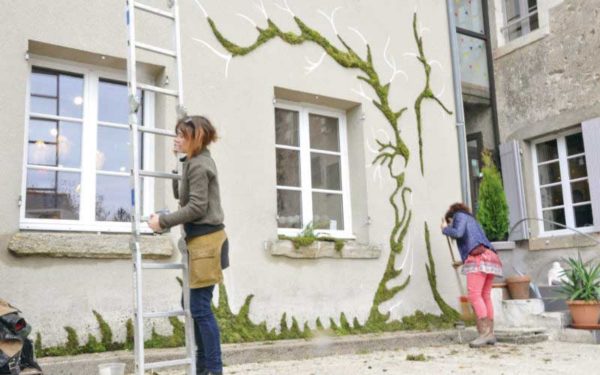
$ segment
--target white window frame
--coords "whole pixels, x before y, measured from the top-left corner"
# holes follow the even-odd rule
[[[24,130],[23,170],[22,175],[20,217],[20,229],[33,230],[127,233],[131,231],[131,222],[95,221],[96,185],[96,174],[129,177],[130,172],[119,172],[97,171],[95,153],[87,150],[97,150],[98,124],[123,129],[130,129],[128,124],[100,122],[97,115],[98,93],[100,78],[127,83],[126,72],[114,69],[44,57],[30,56],[26,92],[26,112]],[[81,154],[81,168],[63,168],[39,166],[31,166],[36,169],[55,170],[80,173],[81,187],[79,220],[67,220],[26,218],[27,172],[29,168],[28,160],[29,121],[32,116],[43,119],[62,120],[76,122],[82,125]],[[67,117],[30,113],[31,77],[34,67],[54,70],[83,76],[83,94],[84,98],[82,119],[75,119]],[[143,183],[143,215],[148,215],[154,211],[154,179],[144,178]],[[153,93],[144,91],[144,126],[155,128],[155,97]],[[144,167],[153,171],[155,164],[155,136],[144,137],[143,158]],[[141,233],[153,233],[146,223],[141,224]],[[152,82],[150,76],[142,76],[143,81]]]
[[[300,151],[300,188],[276,185],[276,189],[301,191],[302,201],[302,229],[294,228],[278,228],[278,235],[297,236],[313,219],[312,194],[314,192],[339,194],[339,191],[334,191],[323,189],[312,189],[311,152],[334,155],[339,155],[341,160],[341,167],[342,203],[344,222],[344,230],[315,230],[315,234],[322,234],[338,238],[354,239],[352,224],[348,154],[346,113],[344,111],[305,103],[299,103],[277,100],[273,110],[280,109],[295,111],[299,112],[299,147],[282,145],[275,145],[275,149],[287,149]],[[314,114],[338,118],[340,151],[336,152],[312,149],[310,147],[309,114]]]
[[[534,176],[534,181],[537,210],[536,210],[538,218],[543,218],[543,213],[541,197],[541,188],[556,185],[561,185],[563,196],[563,205],[545,208],[545,210],[554,208],[554,209],[562,207],[565,211],[565,225],[569,227],[574,228],[584,233],[590,233],[599,231],[600,227],[599,223],[594,223],[594,225],[589,227],[575,227],[575,221],[573,207],[581,205],[591,204],[592,202],[586,202],[573,204],[572,199],[571,183],[584,180],[587,180],[589,185],[589,171],[588,176],[571,180],[569,174],[566,141],[566,137],[573,134],[581,133],[583,131],[579,128],[573,130],[550,136],[539,139],[532,143],[532,156]],[[551,140],[556,140],[558,149],[558,158],[561,176],[561,181],[554,183],[544,185],[540,185],[538,166],[537,145]],[[548,237],[558,235],[571,235],[576,233],[571,230],[563,228],[549,231],[545,230],[544,222],[540,222],[538,229],[538,233],[539,237]],[[569,159],[583,155],[586,157],[586,170],[587,168],[587,155],[585,152],[581,154],[569,155]],[[541,165],[549,163],[556,162],[557,158],[553,160],[542,162]]]
[[[531,17],[538,14],[538,28],[532,31],[534,31],[540,28],[539,15],[539,0],[536,1],[536,8],[534,11],[530,12],[528,4],[528,0],[518,0],[519,4],[519,19],[511,21],[512,22],[510,25],[507,17],[506,2],[512,0],[502,0],[503,11],[504,15],[504,21],[500,31],[507,42],[511,42],[515,40],[519,39],[531,33]],[[508,40],[507,34],[504,34],[511,26],[519,24],[520,22],[522,29],[522,35],[512,40]]]
[[[550,34],[550,9],[563,2],[565,0],[537,0],[538,28],[530,32],[512,40],[508,40],[503,31],[507,24],[505,4],[505,0],[494,0],[494,17],[496,25],[496,32],[497,48],[493,51],[494,58],[498,58],[539,40]]]

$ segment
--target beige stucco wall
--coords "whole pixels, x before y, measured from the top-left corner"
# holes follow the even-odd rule
[[[231,268],[224,272],[232,310],[237,311],[247,295],[254,294],[250,318],[276,326],[283,312],[313,326],[317,317],[338,319],[341,312],[364,322],[389,255],[388,238],[394,215],[388,200],[394,182],[382,171],[380,180],[369,162],[374,158],[374,135],[390,134],[390,126],[373,104],[351,91],[360,89],[357,72],[344,69],[327,56],[317,70],[305,75],[306,58],[317,61],[322,52],[316,45],[289,46],[276,39],[247,56],[233,59],[225,78],[225,62],[193,38],[202,39],[223,53],[198,7],[191,1],[181,1],[184,84],[188,112],[208,114],[221,133],[221,141],[212,147],[220,172],[221,192],[231,246]],[[132,300],[131,263],[123,260],[16,258],[5,250],[9,238],[19,229],[17,200],[21,192],[26,93],[29,65],[23,56],[32,40],[111,57],[125,58],[125,35],[121,0],[86,2],[68,1],[44,2],[24,0],[7,9],[1,26],[0,86],[12,88],[0,92],[2,136],[0,154],[6,178],[0,186],[0,296],[19,306],[37,330],[43,333],[45,344],[60,342],[66,337],[62,327],[69,324],[81,332],[96,325],[91,310],[100,311],[122,338],[124,326]],[[423,136],[425,147],[425,177],[419,170],[414,101],[424,85],[423,69],[413,55],[417,50],[412,33],[413,10],[419,13],[426,55],[432,62],[432,89],[449,108],[454,109],[446,11],[442,2],[432,0],[399,2],[390,0],[321,2],[312,0],[288,2],[297,16],[337,44],[331,25],[317,10],[330,13],[337,5],[336,28],[362,57],[367,52],[360,39],[348,27],[358,28],[371,45],[376,68],[383,80],[391,77],[391,69],[384,63],[383,52],[387,37],[392,37],[389,51],[408,78],[398,75],[392,85],[390,99],[396,108],[409,107],[399,123],[411,153],[406,182],[413,190],[413,223],[404,247],[413,251],[404,267],[413,271],[411,285],[387,305],[395,318],[419,310],[439,313],[427,284],[423,224],[428,221],[431,229],[433,251],[436,258],[440,291],[450,304],[456,305],[458,291],[446,246],[439,230],[439,220],[448,204],[461,198],[454,115],[447,115],[431,101],[423,105]],[[356,103],[347,113],[349,138],[351,191],[353,203],[353,231],[359,241],[383,245],[383,256],[376,260],[296,260],[272,257],[265,249],[265,242],[277,237],[273,101],[275,86]],[[257,35],[252,26],[235,13],[243,13],[262,26],[266,22],[249,1],[200,1],[226,37],[240,44],[251,43]],[[146,288],[151,308],[176,307],[180,297],[174,273],[165,272],[148,276]],[[266,11],[283,30],[296,30],[289,15],[267,2]],[[157,126],[170,125],[175,116],[171,105],[160,102],[157,108]],[[176,209],[176,202],[163,194],[164,184],[157,187],[157,205]],[[170,167],[174,162],[159,144],[157,148],[157,165]],[[141,55],[144,62],[161,66],[166,62]],[[368,97],[376,96],[363,84]]]

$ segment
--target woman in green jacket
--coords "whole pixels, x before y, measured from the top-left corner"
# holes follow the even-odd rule
[[[221,258],[222,252],[227,251],[227,237],[223,227],[224,215],[221,205],[218,178],[216,166],[207,147],[217,139],[216,130],[207,118],[200,116],[192,116],[179,121],[176,126],[175,151],[187,154],[183,160],[182,177],[179,187],[179,210],[168,214],[152,214],[148,223],[153,231],[161,231],[180,224],[184,225],[185,235],[189,258],[190,311],[195,324],[195,338],[197,346],[197,374],[208,375],[222,374],[222,366],[219,328],[211,309],[211,302],[215,284],[221,283],[223,279]]]

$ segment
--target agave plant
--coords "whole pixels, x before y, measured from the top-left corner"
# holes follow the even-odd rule
[[[579,254],[578,258],[570,258],[566,259],[567,267],[562,274],[566,276],[563,280],[563,283],[559,291],[563,295],[569,300],[592,301],[600,301],[600,264],[595,265],[591,264],[587,265],[583,262]]]

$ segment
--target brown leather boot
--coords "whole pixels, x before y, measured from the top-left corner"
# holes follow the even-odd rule
[[[479,348],[484,346],[487,345],[488,337],[487,339],[486,335],[488,332],[487,326],[488,324],[488,320],[487,318],[477,319],[476,325],[479,336],[474,340],[469,343],[470,348]]]

